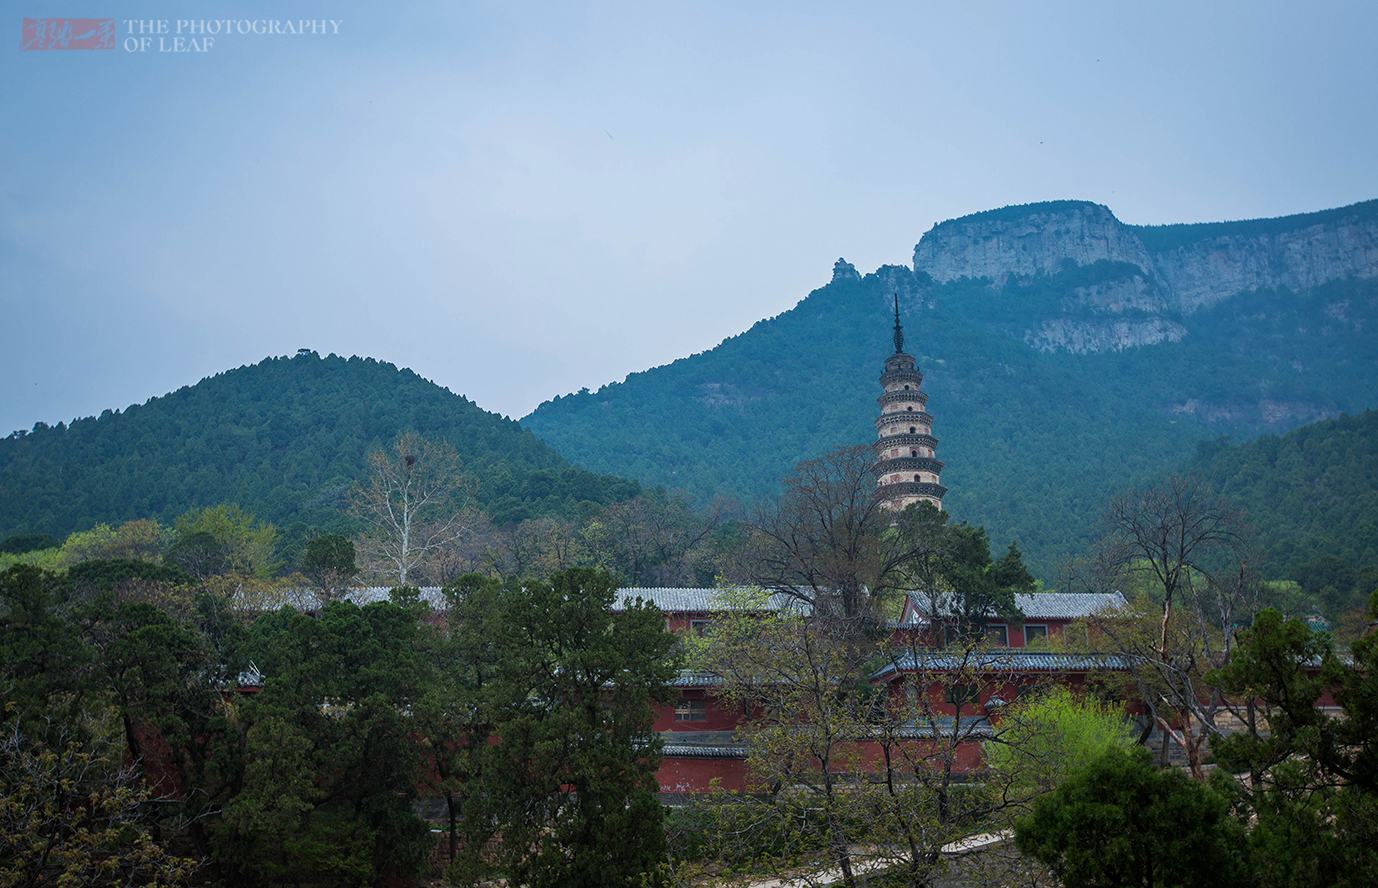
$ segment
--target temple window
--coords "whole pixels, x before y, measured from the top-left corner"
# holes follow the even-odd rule
[[[686,700],[678,701],[675,707],[675,721],[695,721],[706,720],[706,701],[702,699]]]

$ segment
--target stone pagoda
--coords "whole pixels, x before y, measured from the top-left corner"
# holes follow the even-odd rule
[[[879,494],[887,508],[897,513],[913,503],[927,500],[941,510],[941,500],[948,489],[940,484],[940,473],[944,464],[935,458],[936,438],[931,435],[932,417],[925,410],[927,396],[919,389],[924,376],[916,367],[916,359],[903,351],[904,339],[898,311],[897,293],[895,299],[894,353],[886,358],[884,371],[879,380],[884,391],[877,400],[882,413],[875,422],[878,434],[875,450],[877,459],[875,470]]]

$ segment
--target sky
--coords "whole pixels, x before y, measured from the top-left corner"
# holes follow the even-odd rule
[[[866,273],[883,264],[908,264],[921,234],[944,219],[1005,205],[1057,199],[1092,199],[1135,224],[1228,220],[1308,212],[1378,197],[1378,5],[1370,2],[789,3],[233,3],[144,3],[125,0],[7,0],[9,38],[0,66],[0,434],[126,407],[231,368],[303,349],[389,360],[515,419],[550,398],[696,353],[785,310],[828,280],[839,256]],[[25,50],[25,17],[115,18],[111,50]],[[265,33],[288,23],[317,22],[316,33]]]

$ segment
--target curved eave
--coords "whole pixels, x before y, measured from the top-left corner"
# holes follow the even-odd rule
[[[917,482],[908,481],[904,482],[879,484],[877,489],[879,496],[886,499],[906,496],[929,497],[941,499],[949,489],[940,484],[928,482]]]
[[[924,411],[901,411],[882,413],[874,422],[878,432],[883,424],[901,419],[918,421],[916,424],[921,424],[931,428],[933,417]]]
[[[936,475],[941,473],[945,464],[941,461],[931,457],[923,457],[904,456],[895,458],[883,458],[878,461],[875,468],[875,472],[877,476],[893,472],[928,472]]]
[[[927,395],[918,389],[902,390],[884,391],[877,399],[877,404],[883,408],[885,405],[898,403],[905,404],[911,403],[917,405],[921,411],[927,400]]]
[[[875,443],[876,448],[897,446],[903,448],[924,447],[936,449],[939,440],[930,434],[912,433],[905,433],[879,437]]]

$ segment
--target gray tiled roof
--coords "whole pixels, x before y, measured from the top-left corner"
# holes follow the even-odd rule
[[[671,687],[684,689],[691,688],[700,688],[721,685],[722,681],[721,677],[715,673],[704,670],[683,669],[678,672],[677,676],[668,683]]]
[[[299,588],[283,591],[277,600],[301,611],[315,611],[322,605],[314,589]],[[390,590],[396,587],[354,587],[345,591],[340,598],[361,606],[381,601],[388,601]],[[419,587],[420,597],[433,608],[442,609],[447,605],[440,586]]]
[[[1106,670],[1123,671],[1129,667],[1123,656],[1112,654],[1069,654],[1053,652],[1000,649],[974,652],[969,656],[933,651],[911,651],[871,675],[871,681],[880,680],[899,672],[919,671],[930,672],[949,672],[961,669],[971,669],[982,672],[1056,673]]]
[[[748,751],[744,745],[720,746],[709,746],[678,744],[667,744],[662,747],[662,757],[685,758],[702,758],[745,759]]]
[[[1016,604],[1023,613],[1026,620],[1053,619],[1073,619],[1088,616],[1104,608],[1124,606],[1127,602],[1121,593],[1077,593],[1048,592],[1029,594],[1019,594],[1015,596]],[[925,612],[929,604],[920,596],[912,592],[909,599],[917,610]]]
[[[732,608],[732,603],[724,598],[724,591],[729,597],[746,591],[742,589],[725,590],[714,587],[673,588],[669,587],[627,587],[619,590],[618,599],[624,602],[636,597],[652,603],[667,613],[707,613],[724,611]],[[781,610],[802,605],[799,600],[787,595],[777,593],[768,597],[760,610]]]
[[[1121,593],[1082,593],[1049,592],[1016,595],[1016,603],[1024,614],[1026,619],[1049,618],[1073,619],[1086,616],[1107,607],[1125,606],[1126,601]]]

